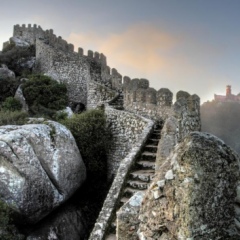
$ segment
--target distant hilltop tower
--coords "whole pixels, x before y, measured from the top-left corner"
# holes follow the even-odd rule
[[[232,95],[231,92],[231,85],[227,85],[226,90],[226,97],[229,98],[230,96],[230,99]]]
[[[220,95],[218,95],[214,94],[214,100],[222,102],[240,102],[240,94],[236,95],[233,95],[231,91],[231,85],[227,85],[226,88],[226,96]]]

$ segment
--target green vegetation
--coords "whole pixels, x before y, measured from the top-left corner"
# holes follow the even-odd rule
[[[13,240],[17,239],[14,233],[14,228],[12,224],[11,214],[11,210],[8,206],[8,205],[4,203],[0,200],[0,239],[3,240]]]
[[[28,114],[26,112],[20,111],[13,111],[15,112],[7,111],[0,111],[0,126],[9,125],[21,125],[25,124],[28,117]]]
[[[20,111],[22,109],[22,105],[20,101],[19,100],[14,98],[15,97],[9,97],[2,103],[1,108],[2,110],[7,111]]]
[[[14,44],[10,44],[9,46],[5,48],[3,52],[0,56],[0,65],[2,64],[6,64],[10,70],[14,71],[17,77],[18,76],[25,76],[31,73],[31,69],[29,69],[27,62],[33,57],[35,57],[35,54],[36,50],[34,45],[33,45],[26,47],[15,47],[15,45]]]
[[[87,180],[85,183],[72,199],[72,202],[78,206],[83,210],[89,230],[91,231],[101,209],[111,184],[111,181],[107,181],[107,151],[111,137],[109,130],[106,127],[106,117],[103,110],[90,110],[80,114],[76,114],[71,118],[60,122],[67,127],[72,133],[75,139],[87,169]]]
[[[67,127],[72,133],[75,138],[76,142],[78,146],[84,161],[87,169],[88,175],[102,177],[106,175],[107,163],[107,156],[106,158],[107,147],[110,139],[110,135],[106,128],[106,117],[103,111],[99,110],[92,110],[81,113],[83,114],[76,114],[71,118],[70,118],[60,122]]]
[[[6,79],[8,78],[3,79],[2,80],[0,76],[0,103],[6,100],[6,98],[11,97],[13,97],[16,91],[19,84],[18,85],[18,81],[11,79]]]
[[[214,101],[205,103],[201,107],[201,109],[202,131],[211,133],[222,139],[237,152],[240,153],[240,126],[239,122],[240,118],[240,104],[232,102],[223,102]]]
[[[24,96],[26,100],[32,114],[36,115],[40,115],[52,118],[54,118],[54,116],[58,110],[61,110],[66,108],[68,100],[67,93],[67,89],[65,84],[58,83],[57,81],[45,75],[38,74],[30,76],[28,82],[24,83],[22,87]]]

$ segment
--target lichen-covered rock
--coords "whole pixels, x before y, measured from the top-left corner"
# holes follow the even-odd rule
[[[25,98],[23,94],[22,87],[22,85],[20,85],[17,90],[15,94],[14,98],[19,100],[21,102],[22,106],[22,111],[28,112],[29,108]]]
[[[178,119],[172,116],[170,116],[166,121],[163,128],[161,132],[161,139],[158,146],[156,162],[156,172],[162,164],[167,158],[170,154],[174,148],[178,141]]]
[[[74,139],[70,131],[60,124],[52,121],[45,121],[43,119],[30,120],[37,123],[20,126],[4,126],[0,127],[0,196],[5,202],[13,205],[15,212],[20,223],[35,223],[50,213],[54,209],[69,198],[81,185],[86,177],[86,169]]]
[[[87,227],[85,219],[80,209],[74,206],[70,205],[69,206],[65,206],[61,209],[58,210],[37,226],[35,228],[36,230],[29,235],[26,240],[75,240],[84,239],[87,232]]]
[[[129,201],[124,204],[117,213],[117,239],[120,240],[132,239],[133,240],[138,240],[138,236],[136,232],[138,228],[139,223],[138,216],[141,204],[143,200],[145,193],[143,192],[136,192],[129,200]]]
[[[187,136],[183,142],[178,144],[172,153],[162,165],[159,170],[157,175],[150,187],[148,191],[141,207],[139,217],[140,221],[139,234],[140,239],[169,239],[167,240],[180,239],[208,240],[211,239],[240,239],[237,235],[234,220],[234,203],[236,196],[237,183],[239,176],[239,160],[237,154],[221,140],[212,135],[198,132],[192,132]]]
[[[10,43],[16,44],[14,45],[17,47],[26,47],[31,45],[27,42],[23,40],[16,37],[11,37],[10,39]]]
[[[15,73],[13,71],[9,70],[7,66],[3,64],[2,65],[0,69],[0,80],[7,79],[11,80],[15,80]]]

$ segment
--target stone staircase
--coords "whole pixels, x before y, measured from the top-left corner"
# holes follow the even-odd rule
[[[123,93],[120,93],[118,97],[113,101],[110,103],[109,104],[109,105],[118,110],[124,110],[123,104],[124,105]]]
[[[120,200],[118,204],[117,212],[123,204],[127,202],[136,192],[141,191],[146,192],[146,191],[155,175],[155,165],[157,149],[158,144],[161,137],[161,126],[156,126],[148,141],[147,142],[141,155],[132,169],[130,173],[124,189]],[[114,220],[113,220],[107,236],[105,239],[108,240],[113,240],[117,239],[116,236],[116,215]]]

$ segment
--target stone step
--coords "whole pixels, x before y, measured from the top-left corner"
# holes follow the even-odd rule
[[[117,239],[116,235],[112,234],[110,234],[106,236],[105,240],[117,240]]]
[[[160,139],[161,137],[160,131],[159,133],[154,133],[156,132],[152,133],[151,137],[156,139]]]
[[[137,165],[143,169],[151,169],[155,170],[155,162],[145,161],[141,161],[137,162]]]
[[[139,190],[144,190],[148,188],[149,184],[150,183],[145,182],[138,180],[140,181],[136,180],[130,180],[127,182],[128,186],[130,186],[132,188]]]
[[[130,198],[124,197],[122,198],[121,198],[120,202],[125,204],[129,199]]]
[[[157,146],[159,142],[159,139],[152,138],[148,139],[147,145],[148,144],[149,145],[156,145]]]
[[[131,195],[131,196],[135,193],[139,191],[144,192],[145,194],[146,190],[141,190],[130,187],[126,187],[128,188],[125,188],[124,193],[128,195],[132,194]]]
[[[141,159],[144,160],[155,161],[156,159],[156,153],[148,152],[146,151],[141,154]]]
[[[153,178],[155,175],[155,171],[153,170],[138,170],[133,172],[132,173],[131,171],[130,176],[132,176],[132,179],[136,180],[136,179],[146,182],[150,182]]]
[[[144,150],[150,152],[156,153],[157,151],[157,146],[156,145],[152,145],[148,144],[150,145],[145,145]]]

